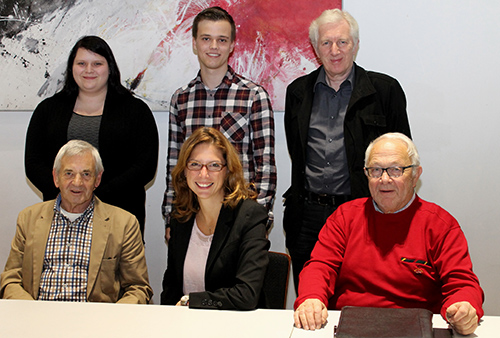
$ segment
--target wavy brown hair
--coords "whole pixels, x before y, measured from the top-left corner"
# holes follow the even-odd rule
[[[182,222],[186,221],[199,211],[199,204],[196,195],[188,186],[185,174],[187,163],[195,147],[200,144],[205,143],[211,144],[221,151],[227,168],[227,174],[224,183],[224,199],[223,204],[233,208],[243,199],[256,199],[257,193],[253,190],[253,186],[246,182],[244,178],[243,169],[237,152],[234,147],[221,132],[216,129],[208,127],[203,127],[194,131],[192,135],[185,141],[181,148],[177,164],[172,171],[172,181],[175,193],[174,204],[174,209],[172,213],[172,217]]]

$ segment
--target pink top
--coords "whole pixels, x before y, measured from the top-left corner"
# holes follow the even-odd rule
[[[213,237],[213,234],[208,236],[202,233],[198,227],[195,219],[186,256],[184,265],[183,280],[184,281],[183,288],[184,295],[194,292],[201,292],[205,291],[205,269],[208,256]]]

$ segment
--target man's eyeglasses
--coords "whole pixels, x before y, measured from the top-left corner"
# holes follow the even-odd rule
[[[384,168],[376,167],[366,167],[364,168],[365,172],[369,177],[374,178],[380,178],[383,174],[384,171],[387,172],[388,176],[392,178],[396,178],[401,177],[406,169],[416,167],[416,165],[408,165],[410,166],[400,167],[397,166]]]
[[[189,161],[186,166],[188,170],[193,171],[201,171],[204,166],[207,170],[211,172],[220,172],[226,165],[216,161],[207,163],[208,164],[203,164],[199,162],[195,161]]]

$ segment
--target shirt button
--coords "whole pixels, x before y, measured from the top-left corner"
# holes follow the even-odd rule
[[[333,139],[331,137],[328,141],[331,143],[332,141],[333,143]]]

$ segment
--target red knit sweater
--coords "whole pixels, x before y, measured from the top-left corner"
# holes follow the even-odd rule
[[[376,211],[371,198],[358,199],[340,206],[328,219],[319,235],[319,239],[311,255],[311,260],[307,262],[300,275],[299,296],[295,303],[295,309],[307,298],[318,298],[327,305],[329,309],[340,309],[344,306],[403,307],[425,308],[444,316],[447,307],[458,301],[469,301],[475,308],[480,319],[483,314],[482,305],[484,296],[477,277],[473,272],[466,239],[457,221],[447,212],[437,205],[424,201],[417,196],[411,205],[405,210],[395,214],[383,214]]]

